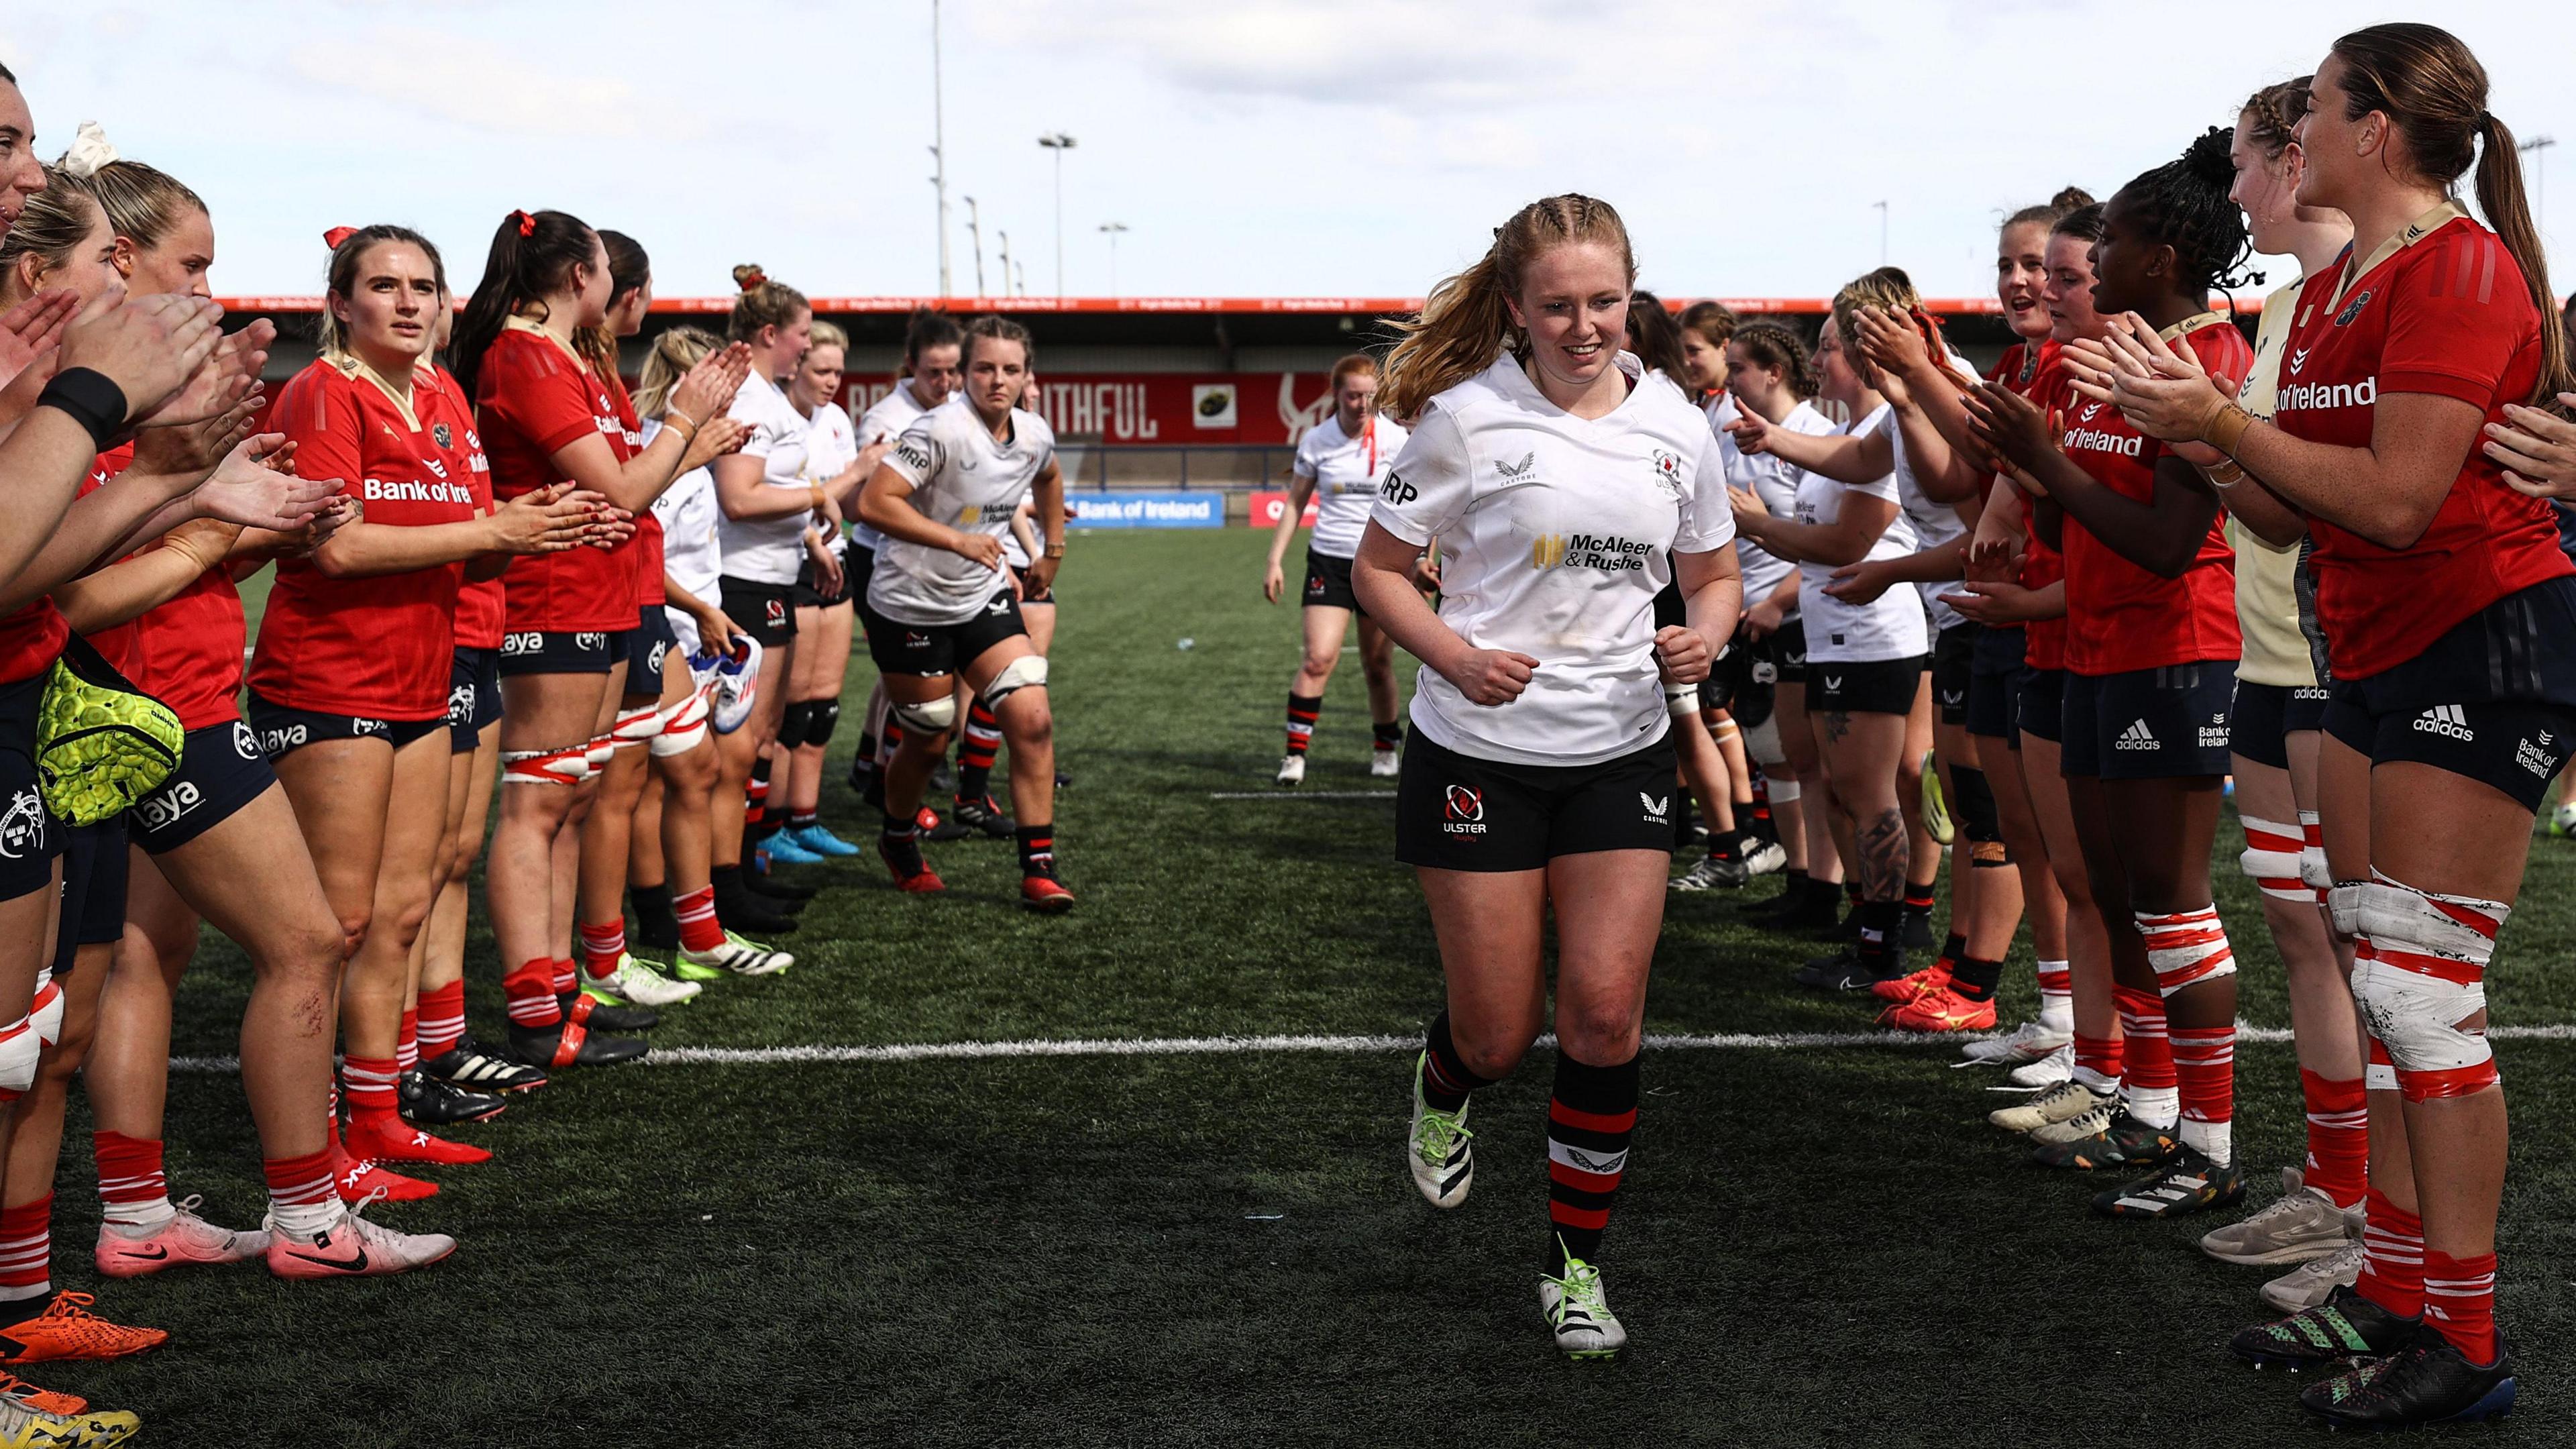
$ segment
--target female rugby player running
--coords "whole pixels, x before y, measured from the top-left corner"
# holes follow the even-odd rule
[[[2121,370],[2110,396],[2150,434],[2224,453],[2216,477],[2243,493],[2236,469],[2308,519],[2333,678],[2320,780],[2336,926],[2358,938],[2352,988],[2370,1037],[2371,1164],[2363,1270],[2357,1285],[2288,1320],[2238,1335],[2237,1352],[2259,1360],[2313,1362],[2358,1356],[2361,1366],[2304,1390],[2301,1402],[2334,1422],[2395,1427],[2493,1415],[2513,1403],[2513,1360],[2493,1318],[2494,1232],[2506,1159],[2505,1105],[2488,1041],[2482,977],[2523,878],[2532,816],[2576,741],[2576,580],[2545,502],[2517,495],[2478,443],[2511,404],[2546,405],[2571,382],[2511,130],[2487,109],[2487,73],[2458,39],[2432,26],[2393,23],[2342,36],[2313,77],[2311,108],[2296,130],[2305,166],[2298,202],[2343,211],[2355,230],[2345,262],[2306,280],[2292,322],[2273,424],[2255,420],[2188,357],[2131,332],[2116,340]],[[2473,159],[2483,227],[2449,199]]]
[[[917,308],[907,325],[901,374],[889,392],[864,412],[856,427],[862,477],[870,477],[896,438],[919,416],[941,405],[954,395],[961,381],[959,358],[963,333],[956,322],[944,314]],[[882,808],[882,767],[899,741],[900,726],[889,724],[887,693],[882,678],[872,689],[849,779],[869,806]],[[851,519],[849,585],[854,601],[865,598],[881,537],[862,519]]]
[[[2236,606],[2244,644],[2231,727],[2231,771],[2247,848],[2239,863],[2260,889],[2264,919],[2285,968],[2306,1125],[2305,1164],[2283,1171],[2283,1195],[2260,1212],[2202,1237],[2203,1250],[2227,1262],[2302,1265],[2264,1287],[2263,1299],[2286,1313],[2312,1306],[2359,1275],[2367,1156],[2364,1056],[2353,998],[2326,913],[2317,782],[2325,698],[2301,624],[2295,581],[2306,520],[2258,490],[2231,489],[2227,532],[2236,552]],[[2310,101],[2304,78],[2257,91],[2239,112],[2230,154],[2237,174],[2231,197],[2246,214],[2256,253],[2297,256],[2303,276],[2267,296],[2256,338],[2254,366],[2239,390],[2238,403],[2258,418],[2272,417],[2288,335],[2304,280],[2338,265],[2352,229],[2340,213],[2299,205],[2295,199],[2304,164],[2293,134]]]
[[[1317,500],[1317,516],[1308,547],[1302,601],[1303,656],[1288,699],[1286,745],[1275,783],[1293,787],[1304,780],[1307,753],[1326,687],[1337,665],[1347,624],[1357,612],[1360,656],[1373,727],[1372,775],[1395,776],[1402,735],[1390,639],[1357,605],[1350,588],[1351,563],[1377,492],[1409,435],[1403,427],[1376,414],[1379,366],[1368,354],[1351,354],[1337,361],[1330,378],[1335,414],[1308,431],[1298,444],[1288,493],[1265,565],[1263,594],[1274,605],[1284,594],[1283,560],[1309,498]]]
[[[1388,360],[1387,406],[1418,421],[1363,535],[1353,574],[1357,602],[1424,664],[1399,791],[1398,857],[1417,868],[1442,955],[1449,996],[1417,1064],[1405,1160],[1418,1188],[1436,1207],[1455,1207],[1470,1189],[1469,1093],[1511,1073],[1543,1027],[1548,988],[1543,946],[1551,906],[1559,926],[1555,1023],[1559,1046],[1549,1118],[1550,1232],[1538,1294],[1559,1350],[1579,1359],[1615,1356],[1628,1337],[1607,1304],[1598,1254],[1635,1125],[1644,988],[1667,892],[1674,768],[1663,682],[1696,683],[1736,623],[1740,593],[1713,437],[1699,409],[1620,350],[1635,266],[1622,222],[1605,202],[1564,194],[1529,204],[1500,228],[1486,257],[1436,288]],[[1436,534],[1446,555],[1442,614],[1414,591],[1415,558]],[[1691,624],[1655,628],[1654,597],[1678,570]]]
[[[1017,408],[1034,348],[1026,328],[994,316],[970,324],[964,340],[965,405],[927,413],[907,428],[873,474],[861,498],[862,518],[884,536],[864,608],[869,644],[905,736],[887,771],[880,852],[902,890],[919,894],[946,888],[921,858],[917,811],[940,741],[955,722],[958,679],[995,714],[1008,744],[1024,907],[1050,914],[1070,909],[1075,898],[1057,876],[1053,824],[1055,780],[1046,658],[1033,650],[1018,612],[1022,584],[1004,568],[1000,537],[1023,493],[1034,490],[1044,539],[1030,578],[1041,590],[1050,589],[1063,553],[1064,502],[1052,431],[1042,418]]]

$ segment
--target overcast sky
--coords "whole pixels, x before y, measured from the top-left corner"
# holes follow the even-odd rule
[[[999,293],[1002,232],[1035,295],[1057,290],[1048,131],[1078,139],[1063,159],[1064,290],[1079,296],[1113,292],[1107,222],[1121,222],[1114,291],[1130,296],[1411,296],[1471,258],[1519,203],[1570,188],[1609,198],[1628,218],[1649,286],[1678,295],[1819,296],[1880,260],[1880,200],[1887,202],[1887,253],[1936,296],[1987,292],[1994,219],[2071,181],[2104,194],[2234,112],[2253,86],[2309,71],[2338,32],[2380,15],[2321,0],[1974,0],[946,0],[942,24],[954,290],[975,290],[966,196],[979,200],[988,291]],[[559,206],[645,242],[663,295],[716,295],[742,260],[817,295],[921,295],[937,290],[930,0],[587,0],[255,0],[139,5],[109,3],[0,14],[0,58],[21,74],[49,158],[92,118],[124,153],[170,170],[208,198],[217,222],[221,294],[308,294],[318,289],[326,227],[394,220],[426,231],[469,283],[500,216],[514,206]],[[2494,109],[2525,139],[2558,134],[2546,181],[2560,291],[2576,286],[2576,88],[2562,6],[2454,0],[2429,9],[2492,68]]]

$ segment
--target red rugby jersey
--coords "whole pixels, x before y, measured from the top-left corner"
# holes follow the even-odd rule
[[[2062,530],[2067,581],[2068,625],[2065,668],[2080,675],[2101,676],[2198,661],[2237,660],[2243,648],[2235,607],[2232,547],[2225,537],[2223,511],[2214,517],[2189,568],[2177,579],[2165,579],[2121,556],[2069,514]],[[2053,394],[2065,422],[2060,446],[2089,476],[2126,498],[2143,503],[2153,498],[2155,468],[2170,450],[2131,427],[2115,407],[2082,397],[2060,376]],[[2252,365],[2251,347],[2237,330],[2218,314],[2201,314],[2168,342],[2190,350],[2211,374],[2241,379]]]
[[[2423,393],[2456,398],[2483,410],[2487,424],[2501,423],[2504,405],[2526,402],[2540,374],[2542,322],[2517,263],[2493,232],[2446,204],[2418,219],[2358,268],[2350,287],[2340,287],[2345,267],[2328,269],[2302,287],[2283,360],[2275,424],[2295,438],[2350,448],[2370,447],[2377,399],[2389,393]],[[2404,548],[2385,548],[2321,519],[2311,519],[2319,617],[2337,678],[2363,679],[2415,658],[2445,632],[2505,596],[2576,570],[2559,546],[2551,504],[2513,492],[2474,438],[2434,519],[2421,538]]]
[[[399,574],[347,579],[329,579],[305,559],[280,560],[250,671],[250,687],[274,704],[317,712],[401,721],[436,719],[446,713],[461,562]],[[296,469],[302,477],[344,479],[373,526],[426,526],[468,521],[476,515],[475,493],[434,440],[435,391],[414,386],[410,406],[395,397],[354,359],[318,359],[287,383],[274,410],[274,426],[297,443]]]
[[[663,605],[664,531],[657,513],[649,507],[638,511],[635,520],[636,535],[619,553],[630,561],[636,580],[636,602],[638,607]],[[602,380],[625,435],[629,457],[642,451],[644,445],[640,422],[631,397],[620,378],[609,377]],[[641,620],[631,619],[626,627],[637,627]]]
[[[423,421],[430,427],[434,444],[446,452],[452,477],[464,478],[472,489],[476,507],[488,514],[495,507],[490,478],[490,466],[475,426],[473,410],[459,382],[434,363],[415,372],[416,397],[434,389],[434,396],[424,396]],[[453,638],[456,648],[497,649],[502,643],[505,595],[502,579],[498,577],[460,583]]]
[[[2058,376],[2056,362],[2060,345],[2053,338],[2042,342],[2036,358],[2027,353],[2027,344],[2017,344],[2007,350],[1996,379],[2023,396],[2044,399],[2054,394]],[[2063,556],[2028,527],[2027,520],[2032,501],[2024,499],[2025,545],[2018,581],[2024,587],[2037,591],[2065,578]],[[2066,617],[2062,615],[2025,624],[2025,661],[2031,668],[2056,670],[2065,668]]]
[[[633,455],[614,403],[598,376],[567,347],[542,330],[515,320],[497,337],[483,358],[477,384],[476,417],[491,467],[493,494],[505,501],[566,479],[552,455],[588,433],[605,438],[620,463]],[[637,626],[637,591],[627,547],[612,551],[582,546],[561,552],[515,558],[505,573],[506,627],[511,631],[614,632]]]
[[[237,697],[242,681],[246,627],[244,611],[230,570],[219,567],[206,571],[169,600],[126,622],[85,636],[101,655],[135,686],[170,707],[185,729],[198,730],[238,719]],[[81,490],[84,495],[109,483],[132,463],[131,444],[100,454]]]

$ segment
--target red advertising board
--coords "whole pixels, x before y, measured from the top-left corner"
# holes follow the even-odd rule
[[[1257,490],[1250,494],[1249,526],[1259,529],[1272,529],[1276,527],[1285,508],[1288,495],[1285,491]],[[1300,521],[1300,527],[1312,528],[1316,521],[1319,504],[1318,498],[1311,493],[1306,502]]]
[[[1039,374],[1035,407],[1065,441],[1115,446],[1291,445],[1332,412],[1329,374],[1318,371],[1307,373],[1117,373]],[[842,399],[856,414],[886,394],[892,384],[881,379],[852,380]]]

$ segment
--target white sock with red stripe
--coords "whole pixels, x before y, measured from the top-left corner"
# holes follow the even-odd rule
[[[176,1211],[167,1194],[164,1172],[164,1145],[161,1140],[137,1139],[112,1131],[93,1132],[94,1157],[98,1172],[104,1222],[122,1227],[153,1230],[170,1221]]]
[[[2035,972],[2040,1004],[2039,1022],[2047,1030],[2071,1034],[2073,1030],[2071,970],[2069,961],[2043,961],[2036,962]]]

